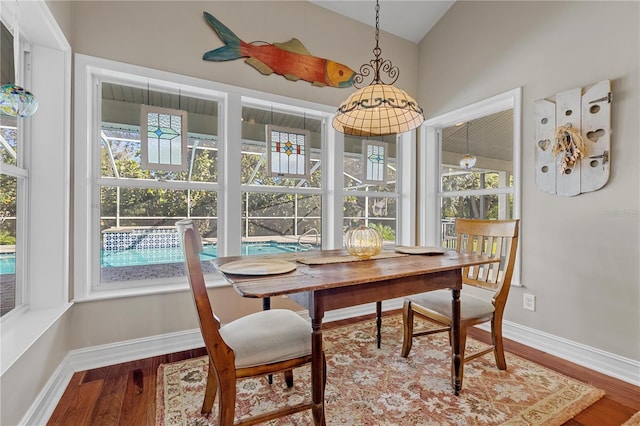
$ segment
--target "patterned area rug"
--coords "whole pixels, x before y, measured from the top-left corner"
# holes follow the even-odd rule
[[[454,396],[450,384],[450,353],[446,332],[415,339],[411,353],[407,359],[400,357],[402,337],[402,318],[397,315],[383,318],[383,342],[381,350],[375,347],[375,321],[367,321],[325,331],[324,337],[328,374],[325,396],[327,424],[332,425],[488,425],[561,425],[604,395],[603,391],[507,353],[507,371],[496,369],[492,353],[465,364],[464,383],[459,397]],[[207,417],[200,414],[207,374],[207,357],[160,365],[158,370],[157,425],[214,425],[216,418],[216,409]],[[287,391],[282,374],[275,376],[273,386],[264,377],[238,381],[237,390],[236,419],[286,403],[294,404],[309,396],[309,367],[294,370],[295,386]],[[309,425],[313,423],[310,410],[267,423],[271,425]],[[467,343],[467,352],[484,345],[471,339]]]
[[[640,412],[635,413],[630,419],[625,422],[622,426],[639,426],[640,424]]]

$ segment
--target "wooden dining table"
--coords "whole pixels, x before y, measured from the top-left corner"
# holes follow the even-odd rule
[[[228,263],[242,259],[268,263],[272,260],[285,260],[295,264],[295,269],[285,273],[261,275],[246,275],[239,273],[220,272],[241,296],[251,298],[270,298],[276,296],[286,295],[308,310],[311,319],[312,337],[312,358],[311,377],[313,406],[312,411],[315,425],[325,425],[324,394],[324,383],[322,322],[326,311],[406,296],[412,294],[441,289],[451,289],[453,321],[452,326],[452,351],[453,391],[457,396],[461,390],[460,319],[460,292],[462,288],[462,268],[470,267],[500,261],[488,257],[459,253],[452,251],[437,255],[408,255],[389,250],[371,259],[361,260],[352,257],[344,250],[321,250],[294,254],[239,257],[224,257],[213,260],[213,264],[219,268]]]

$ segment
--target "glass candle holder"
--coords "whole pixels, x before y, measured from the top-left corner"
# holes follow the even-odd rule
[[[362,225],[356,228],[348,230],[345,236],[345,246],[348,252],[352,255],[363,259],[367,259],[378,254],[382,251],[382,247],[383,241],[382,236],[378,230]]]

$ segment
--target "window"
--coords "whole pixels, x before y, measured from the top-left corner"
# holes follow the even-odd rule
[[[32,117],[13,119],[0,113],[0,147],[2,188],[0,192],[4,214],[0,231],[2,241],[0,253],[0,279],[2,298],[11,293],[15,300],[1,317],[2,341],[0,345],[1,375],[7,370],[70,305],[68,296],[69,284],[70,122],[71,47],[43,1],[2,2],[0,20],[5,27],[0,35],[2,55],[0,61],[2,81],[14,81],[32,93],[40,104],[37,111]],[[7,291],[5,275],[15,276],[15,290]],[[14,266],[16,274],[4,274],[5,268]],[[8,262],[6,253],[15,244],[15,249]],[[14,54],[7,53],[11,45],[15,47]],[[20,26],[15,25],[20,14]]]
[[[456,218],[487,219],[509,219],[513,217],[513,109],[508,109],[459,124],[443,128],[440,132],[441,138],[440,192],[441,232],[442,243],[444,247],[454,248],[456,237],[454,226]],[[472,155],[478,160],[470,169],[460,166],[460,159],[467,154]]]
[[[424,155],[421,181],[425,184],[427,196],[422,199],[422,209],[426,211],[422,238],[426,244],[455,248],[455,218],[492,219],[503,219],[518,218],[520,214],[520,124],[521,117],[520,89],[516,89],[427,121],[422,144]],[[461,167],[460,161],[465,154],[473,155],[478,161],[470,168]],[[519,283],[519,267],[516,266],[514,280]],[[431,174],[427,170],[439,171]]]
[[[388,242],[396,241],[400,213],[411,212],[411,197],[402,195],[412,189],[410,173],[398,173],[404,163],[412,165],[412,148],[401,157],[394,137],[368,143],[375,148],[369,157],[364,157],[362,139],[348,140],[346,151],[344,135],[336,133],[329,123],[335,107],[287,99],[192,78],[76,54],[76,135],[86,135],[86,143],[79,137],[76,146],[76,226],[75,300],[83,300],[187,289],[181,254],[174,223],[183,217],[196,219],[204,241],[203,260],[219,256],[265,254],[342,247],[345,224],[363,222],[380,229]],[[157,111],[157,107],[178,118],[180,111],[186,112],[186,154],[168,144],[165,157],[156,149],[155,161],[142,161],[153,149],[144,150],[143,110]],[[365,183],[367,158],[378,157],[376,173]],[[159,125],[176,143],[184,127]],[[186,170],[164,167],[172,160],[186,163]],[[207,282],[213,285],[227,285],[213,275]],[[404,236],[414,232],[406,220]],[[146,132],[148,141],[156,138],[150,129]]]
[[[21,244],[23,240],[20,234],[24,224],[20,223],[22,216],[18,214],[18,205],[22,206],[23,192],[28,179],[28,171],[24,168],[23,151],[19,136],[19,118],[8,115],[0,109],[0,156],[1,162],[0,183],[2,188],[0,198],[0,316],[3,316],[21,304],[22,277],[19,265],[22,257]],[[0,64],[1,74],[1,85],[15,84],[14,41],[13,35],[2,22],[0,38],[0,51],[2,60]]]
[[[397,167],[397,143],[394,135],[382,137],[381,140],[364,140],[353,137],[345,137],[344,174],[344,218],[343,231],[364,224],[380,231],[386,244],[396,243],[397,205],[399,194],[396,175]]]
[[[264,106],[254,105],[247,99],[242,109],[242,156],[241,160],[242,202],[242,235],[244,243],[269,242],[273,247],[264,248],[270,250],[280,248],[284,251],[296,248],[286,243],[305,242],[304,248],[319,249],[321,244],[322,226],[322,159],[321,155],[322,121],[318,116],[308,116],[292,110],[287,111],[284,106],[271,104],[268,110]],[[260,254],[259,250],[252,251],[244,249],[242,254]]]
[[[101,121],[99,131],[94,138],[95,148],[99,155],[100,175],[97,179],[100,195],[100,212],[99,217],[100,235],[99,248],[100,286],[138,285],[150,280],[165,279],[183,276],[183,271],[174,265],[183,261],[174,224],[178,220],[188,217],[196,219],[205,244],[205,256],[216,252],[217,217],[218,99],[184,94],[181,88],[176,92],[171,86],[155,83],[153,89],[134,80],[103,78],[99,81],[101,88]]]
[[[18,146],[18,126],[16,118],[0,114],[0,153],[2,161],[0,177],[2,192],[0,200],[0,316],[3,316],[21,304],[21,275],[17,273],[20,269],[15,266],[20,263],[22,253],[20,247],[22,240],[20,233],[22,215],[18,215],[18,206],[23,198],[23,190],[28,178],[27,170],[17,166],[18,153],[22,153]]]

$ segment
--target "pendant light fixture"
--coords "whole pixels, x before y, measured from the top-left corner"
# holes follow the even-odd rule
[[[476,165],[477,158],[469,153],[469,130],[470,122],[466,122],[466,141],[467,153],[460,159],[459,163],[460,167],[466,170],[472,169]]]
[[[424,121],[423,110],[411,96],[402,90],[393,86],[399,76],[399,69],[389,61],[381,58],[381,50],[379,46],[379,1],[376,0],[375,45],[373,52],[375,57],[367,64],[363,64],[353,79],[353,86],[359,89],[341,103],[331,125],[338,131],[345,134],[355,136],[380,136],[403,133],[416,128]],[[373,78],[371,83],[363,88],[358,86],[371,74]],[[381,70],[385,72],[390,80],[389,84],[382,82],[380,74]]]

